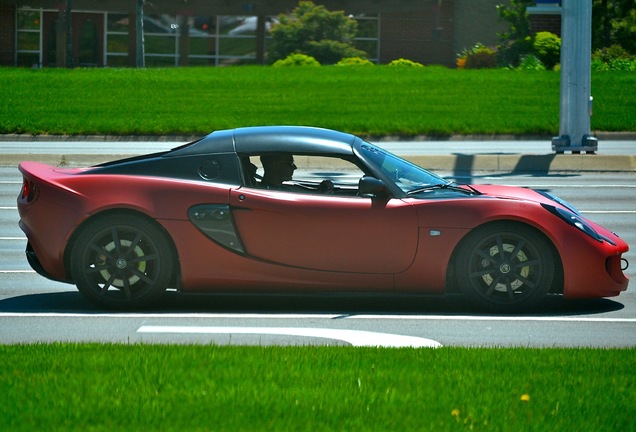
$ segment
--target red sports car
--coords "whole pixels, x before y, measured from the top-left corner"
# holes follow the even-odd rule
[[[551,292],[571,298],[616,296],[628,287],[623,255],[629,246],[614,233],[588,220],[565,202],[545,192],[523,188],[487,185],[461,185],[448,181],[355,136],[318,128],[275,126],[222,130],[173,150],[111,162],[88,168],[61,168],[33,162],[20,163],[24,180],[18,200],[21,227],[28,237],[27,258],[33,268],[48,278],[74,284],[91,301],[105,308],[134,308],[149,305],[170,288],[186,293],[202,292],[263,293],[267,292],[425,294],[460,293],[487,309],[503,312],[516,311],[534,305]]]

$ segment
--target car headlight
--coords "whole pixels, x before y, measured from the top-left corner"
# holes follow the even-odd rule
[[[606,241],[614,245],[616,244],[606,237],[601,235],[583,219],[581,215],[562,208],[545,204],[541,205],[548,211],[570,225],[580,230],[591,237],[600,242]]]
[[[577,215],[580,215],[579,211],[572,205],[566,201],[546,191],[534,189],[534,191],[547,198],[555,202],[568,209],[573,213]]]

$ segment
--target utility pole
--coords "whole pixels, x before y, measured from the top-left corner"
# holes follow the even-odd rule
[[[144,12],[143,10],[144,0],[136,0],[135,21],[135,33],[136,37],[135,44],[135,54],[136,62],[135,64],[137,68],[145,68],[145,52],[144,45],[143,22],[143,18]]]
[[[66,44],[65,49],[66,51],[66,67],[71,68],[73,67],[73,55],[72,32],[72,7],[71,0],[66,0],[65,13],[65,21],[66,29],[65,27],[66,35],[65,34]]]
[[[593,153],[597,151],[598,143],[597,139],[591,135],[590,117],[592,113],[591,80],[591,42],[592,0],[561,0],[561,28],[562,33],[560,87],[560,123],[559,136],[552,138],[552,150],[559,154],[568,151],[574,153]]]

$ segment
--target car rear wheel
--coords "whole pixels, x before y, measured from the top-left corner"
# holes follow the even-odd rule
[[[517,312],[536,305],[545,297],[551,287],[555,274],[554,254],[547,240],[539,233],[527,226],[516,224],[499,224],[479,229],[470,234],[459,250],[456,268],[456,278],[464,295],[475,304],[495,312]]]
[[[71,273],[78,289],[83,295],[96,305],[107,308],[126,309],[151,305],[164,293],[170,282],[173,269],[173,261],[169,244],[164,233],[152,223],[142,218],[128,215],[111,215],[96,220],[85,228],[74,243],[71,258]]]

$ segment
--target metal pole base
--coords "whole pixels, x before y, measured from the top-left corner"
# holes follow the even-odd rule
[[[570,152],[573,154],[579,154],[583,152],[587,154],[595,154],[598,149],[598,142],[597,138],[584,134],[581,140],[581,145],[571,145],[571,141],[568,135],[557,136],[552,138],[552,150],[558,154],[563,154],[566,152]]]

